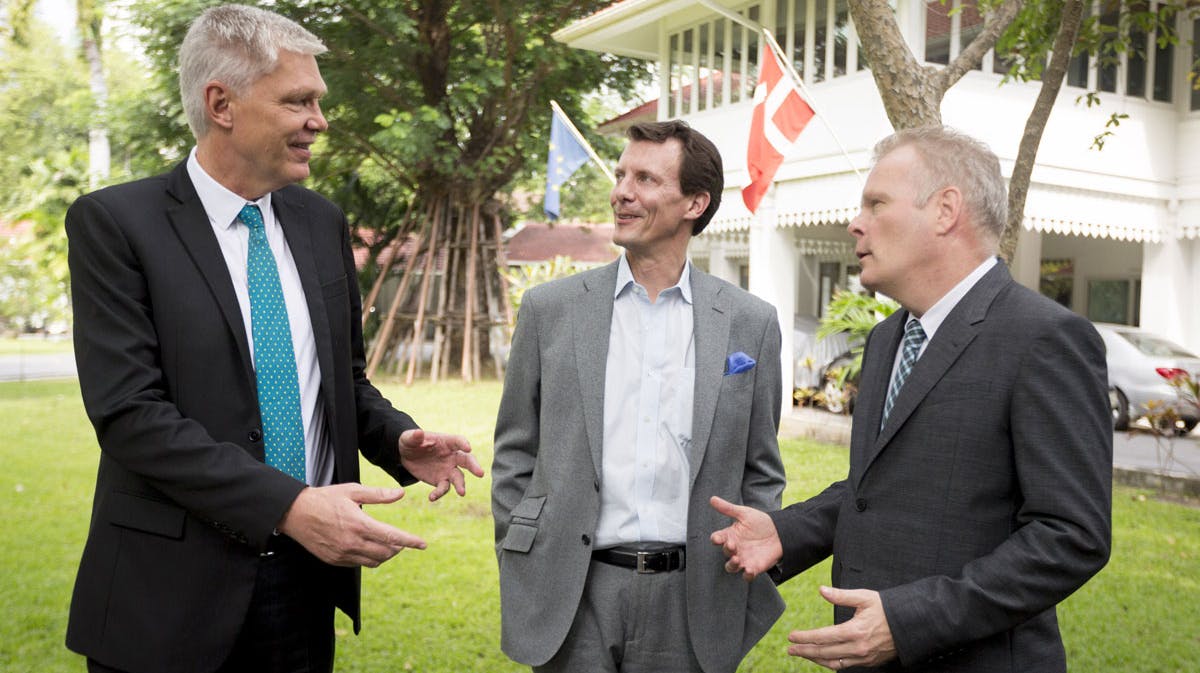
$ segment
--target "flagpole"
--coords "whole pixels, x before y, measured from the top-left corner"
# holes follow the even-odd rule
[[[793,81],[804,95],[806,101],[825,126],[859,179],[861,185],[864,181],[863,176],[860,170],[850,158],[849,154],[838,135],[827,121],[825,116],[818,108],[813,97],[796,71],[790,58],[786,57],[770,30],[763,26],[762,32],[778,61],[783,64]]]
[[[594,151],[590,144],[575,127],[569,118],[555,100],[551,100],[552,109],[560,115],[566,126],[572,134],[579,142],[591,158],[601,170],[611,183],[616,184],[616,178],[609,169]]]
[[[790,58],[786,58],[769,29],[711,0],[697,0],[699,4],[723,16],[752,30],[763,33],[776,56],[777,60],[783,64],[788,74],[803,94],[809,106],[826,127],[854,172],[862,183],[863,177],[861,172],[851,159],[839,137],[827,121],[825,115],[820,112],[811,94],[796,71]]]

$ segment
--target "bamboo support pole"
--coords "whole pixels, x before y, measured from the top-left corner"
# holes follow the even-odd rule
[[[430,281],[438,251],[439,230],[442,216],[442,203],[440,199],[434,206],[434,212],[421,285],[417,315],[414,321],[410,349],[408,366],[405,377],[405,385],[411,385],[418,370],[420,351],[424,341],[423,333],[424,321]]]

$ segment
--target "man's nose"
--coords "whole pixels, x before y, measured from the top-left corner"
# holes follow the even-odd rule
[[[314,109],[314,114],[308,121],[307,126],[309,129],[317,132],[325,132],[328,128],[328,123],[318,104]]]
[[[863,212],[861,211],[853,218],[849,222],[847,226],[847,231],[853,236],[857,237],[863,234],[863,229],[861,219],[863,216]]]

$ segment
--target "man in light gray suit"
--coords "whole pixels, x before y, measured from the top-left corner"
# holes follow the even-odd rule
[[[714,499],[714,505],[736,522],[712,536],[729,557],[726,569],[753,578],[768,570],[784,581],[833,553],[832,588],[821,588],[821,595],[835,606],[835,626],[791,632],[789,652],[835,670],[879,667],[886,670],[1061,673],[1067,666],[1054,607],[1104,566],[1110,552],[1112,431],[1107,401],[1104,347],[1090,322],[1015,282],[995,256],[1006,219],[1006,194],[997,156],[979,142],[939,126],[900,131],[875,146],[876,163],[864,188],[861,213],[850,223],[865,286],[897,299],[904,308],[876,327],[867,340],[852,433],[849,475],[813,498],[769,514]]]
[[[725,520],[706,504],[712,494],[756,508],[778,509],[785,478],[776,439],[781,404],[780,331],[775,309],[741,290],[693,268],[686,258],[688,240],[703,229],[718,208],[724,182],[720,155],[709,140],[680,121],[631,126],[610,197],[616,223],[614,241],[626,249],[618,262],[531,289],[522,300],[496,427],[493,502],[501,590],[502,646],[507,655],[540,671],[731,672],[780,615],[784,605],[768,577],[747,584],[723,571],[724,557],[707,539]]]

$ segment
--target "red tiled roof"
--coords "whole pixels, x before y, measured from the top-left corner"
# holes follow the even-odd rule
[[[546,222],[528,222],[506,242],[506,256],[509,264],[517,264],[549,261],[558,256],[565,256],[576,262],[601,264],[611,261],[618,256],[619,250],[612,244],[613,224],[583,224],[559,222],[552,227]]]
[[[654,99],[631,109],[617,116],[598,125],[597,132],[603,134],[620,134],[628,127],[636,123],[656,120],[659,99]],[[721,87],[723,72],[714,70],[709,77],[702,78],[699,83],[698,100],[706,99],[710,78],[715,92]],[[682,98],[690,99],[692,85],[688,84],[683,87],[681,94]],[[741,78],[740,74],[734,72],[730,78],[732,87],[738,87]]]
[[[612,245],[613,225],[560,222],[551,227],[546,222],[528,222],[505,242],[506,257],[509,264],[533,263],[553,260],[556,256],[567,256],[574,262],[599,264],[614,260],[620,252]],[[416,238],[411,234],[400,247],[399,258],[392,267],[392,273],[402,272],[404,265],[416,247]],[[369,253],[365,245],[354,244],[353,251],[356,268],[360,271],[364,268]],[[376,261],[377,266],[386,265],[392,256],[392,245],[381,250]],[[369,243],[377,236],[376,232],[368,230],[358,231],[358,236]],[[435,262],[438,270],[445,268],[446,252],[443,248]],[[418,257],[417,264],[423,263],[422,259]]]

